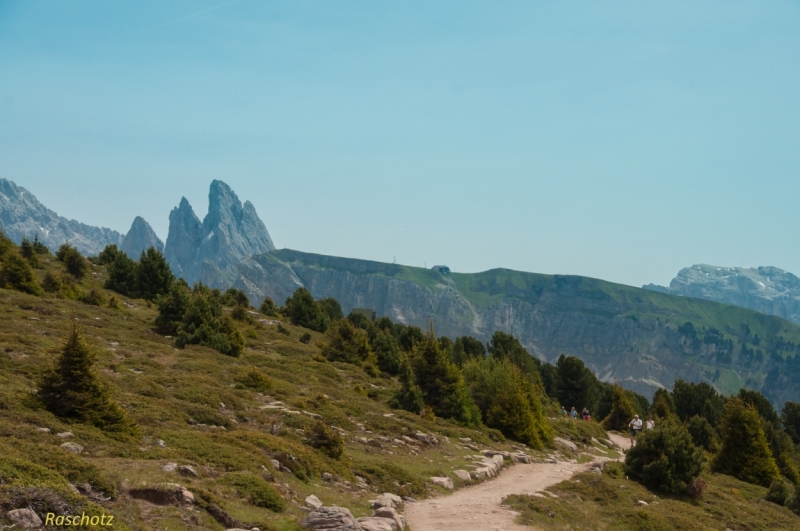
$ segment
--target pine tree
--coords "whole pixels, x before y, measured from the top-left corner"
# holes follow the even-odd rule
[[[650,413],[658,419],[666,419],[672,416],[676,415],[674,402],[668,390],[659,387],[655,392],[650,410]]]
[[[106,260],[107,259],[112,260],[108,263],[107,270],[108,277],[104,285],[105,288],[127,296],[134,297],[138,296],[137,275],[137,264],[124,253],[118,252],[111,258],[112,253],[107,253],[109,246],[100,254],[106,253]]]
[[[572,356],[566,356],[562,354],[557,360],[556,367],[558,373],[557,388],[557,397],[561,404],[568,409],[574,407],[579,410],[584,407],[588,407],[590,411],[596,407],[599,388],[597,379],[579,358]]]
[[[129,420],[120,406],[113,401],[108,390],[101,382],[94,369],[95,355],[84,340],[77,322],[73,319],[71,332],[53,369],[46,374],[40,386],[38,395],[48,410],[59,417],[93,425],[109,433],[124,435],[134,435],[136,431],[135,425]]]
[[[639,438],[636,445],[628,451],[625,461],[625,470],[627,475],[650,489],[676,494],[683,494],[692,481],[698,476],[702,470],[704,460],[702,451],[693,444],[691,436],[677,420],[668,419],[652,430],[646,430]]]
[[[790,436],[795,444],[800,444],[800,403],[798,403],[787,401],[784,405],[781,415],[781,424],[786,433]]]
[[[168,264],[162,254],[156,248],[151,247],[142,252],[136,271],[136,279],[138,296],[148,300],[154,300],[158,297],[167,293],[174,282],[175,278]]]
[[[307,289],[301,287],[296,290],[292,296],[286,299],[286,308],[287,314],[292,324],[320,332],[325,332],[330,324],[330,320],[327,314],[323,311]]]
[[[19,248],[19,251],[23,258],[25,258],[33,268],[37,268],[41,267],[40,260],[39,262],[38,254],[34,248],[33,245],[27,237],[23,237],[22,241]]]
[[[68,243],[64,243],[59,249],[56,254],[57,259],[63,262],[68,273],[79,280],[83,279],[89,271],[89,264],[77,249]]]
[[[273,317],[278,315],[278,309],[274,302],[269,296],[265,297],[260,306],[259,311],[263,314],[267,316]]]
[[[719,445],[716,431],[707,420],[706,418],[699,415],[694,415],[686,424],[687,431],[689,432],[695,445],[704,449],[709,452],[717,452]]]
[[[612,389],[612,406],[611,411],[607,417],[602,421],[603,428],[607,430],[626,430],[637,411],[634,405],[623,388],[615,384]]]
[[[12,289],[39,296],[43,294],[43,290],[35,276],[30,263],[24,258],[19,253],[15,248],[11,248],[0,257],[0,287],[8,289]]]
[[[338,361],[360,365],[369,360],[374,363],[374,355],[371,349],[367,333],[363,330],[354,326],[349,319],[341,319],[328,328],[325,341],[321,347],[322,355],[331,361]]]
[[[771,452],[757,412],[754,407],[746,405],[739,397],[733,397],[727,401],[720,424],[721,448],[712,463],[712,467],[715,472],[731,475],[743,481],[768,487],[772,481],[781,475]]]
[[[401,361],[399,378],[401,386],[395,393],[389,403],[390,407],[397,409],[401,409],[419,414],[425,406],[421,389],[416,383],[414,374],[408,359],[404,356]]]
[[[191,293],[190,289],[183,279],[179,279],[170,289],[167,295],[159,299],[158,304],[159,313],[155,321],[156,330],[160,333],[170,335],[176,334],[186,311]]]
[[[401,357],[399,344],[394,335],[388,332],[377,328],[371,340],[372,351],[375,352],[378,368],[382,371],[391,375],[396,375],[400,373]]]
[[[39,240],[38,235],[34,235],[34,239],[32,243],[32,246],[35,252],[39,255],[49,255],[50,251],[48,247],[43,243]]]

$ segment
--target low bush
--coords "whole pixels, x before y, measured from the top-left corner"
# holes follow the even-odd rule
[[[274,486],[262,478],[247,472],[236,472],[226,475],[225,480],[237,490],[241,496],[247,498],[248,502],[258,507],[266,508],[274,512],[283,512],[286,508],[286,504],[279,492]]]

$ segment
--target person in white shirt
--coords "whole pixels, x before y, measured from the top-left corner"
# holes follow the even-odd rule
[[[635,438],[641,431],[643,426],[643,424],[637,413],[634,418],[629,424],[630,429],[630,435],[631,447],[633,447]]]
[[[654,429],[655,425],[652,415],[650,415],[647,420],[646,423],[646,429],[649,430]]]

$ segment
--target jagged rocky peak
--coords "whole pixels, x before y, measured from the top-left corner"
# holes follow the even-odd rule
[[[134,220],[120,247],[122,251],[126,253],[131,259],[138,259],[143,251],[151,247],[161,252],[164,250],[164,245],[144,218],[137,216]]]
[[[183,197],[180,204],[170,214],[170,226],[164,254],[176,274],[191,282],[202,280],[212,283],[231,281],[240,261],[248,256],[265,253],[275,249],[266,227],[259,218],[252,204],[248,200],[243,205],[231,188],[222,181],[214,180],[211,184],[209,194],[209,211],[201,223],[188,201]]]
[[[54,252],[64,243],[69,242],[85,255],[96,255],[108,244],[122,245],[123,235],[111,229],[86,225],[77,221],[64,218],[46,207],[32,194],[24,188],[7,179],[0,178],[0,228],[14,241],[19,244],[24,236],[33,239],[35,235]]]

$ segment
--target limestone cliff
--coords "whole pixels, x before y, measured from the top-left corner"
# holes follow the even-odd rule
[[[789,378],[776,385],[785,370],[785,358],[800,351],[800,327],[786,321],[752,311],[708,301],[689,299],[577,276],[541,275],[499,269],[475,274],[447,274],[418,268],[281,250],[244,259],[239,266],[234,284],[247,292],[255,302],[268,295],[281,305],[297,287],[306,286],[316,298],[336,297],[347,314],[353,307],[366,307],[400,322],[422,326],[431,318],[439,335],[472,335],[486,341],[494,331],[501,330],[516,335],[533,355],[552,362],[562,353],[580,356],[604,381],[616,381],[650,397],[659,386],[671,387],[676,378],[708,381],[724,392],[735,392],[740,385],[763,390],[773,401],[800,400],[800,378]],[[795,342],[782,342],[776,331],[786,328]],[[696,334],[683,325],[691,321]]]

